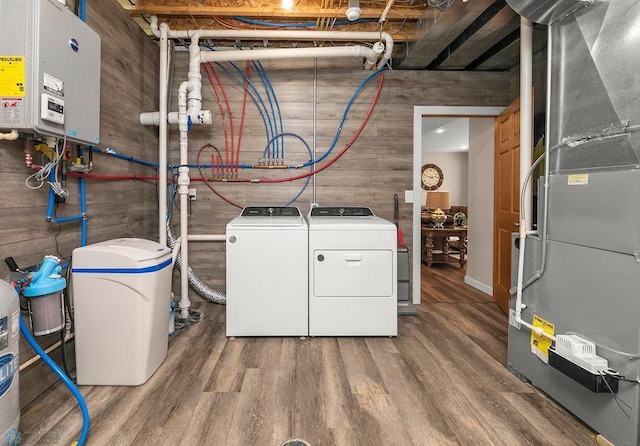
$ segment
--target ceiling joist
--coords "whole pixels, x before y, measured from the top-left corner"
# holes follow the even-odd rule
[[[346,8],[322,8],[318,6],[301,8],[285,11],[279,6],[259,7],[261,8],[247,6],[235,7],[204,6],[195,6],[132,5],[124,8],[132,15],[155,15],[159,17],[177,17],[181,16],[206,17],[231,17],[235,16],[267,18],[276,20],[285,17],[289,19],[346,18],[345,14]],[[407,8],[397,9],[392,8],[387,15],[387,21],[401,21],[405,20],[414,21],[419,20],[423,13],[423,8],[411,9]],[[382,11],[378,8],[362,8],[361,19],[379,19]]]

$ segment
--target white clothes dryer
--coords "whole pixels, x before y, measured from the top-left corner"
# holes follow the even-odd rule
[[[397,336],[397,228],[393,223],[378,217],[368,207],[317,207],[311,209],[308,217],[309,235],[309,334],[314,336]]]

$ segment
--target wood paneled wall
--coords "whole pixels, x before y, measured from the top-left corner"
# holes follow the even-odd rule
[[[401,71],[385,72],[384,84],[377,104],[359,138],[339,160],[316,176],[315,201],[322,205],[369,205],[377,215],[393,221],[394,194],[398,194],[400,205],[400,226],[405,236],[405,244],[411,247],[412,205],[404,203],[404,191],[412,188],[413,124],[413,107],[430,105],[469,106],[504,106],[510,102],[510,73]],[[359,61],[319,60],[315,77],[313,60],[262,62],[277,95],[284,122],[284,130],[301,136],[313,147],[314,134],[313,109],[314,76],[317,86],[316,157],[322,155],[331,144],[348,101],[360,84],[371,72],[362,70]],[[197,189],[197,200],[191,203],[190,234],[224,234],[226,225],[240,210],[226,203],[212,192],[200,181],[189,186]],[[211,183],[216,190],[241,206],[273,204],[283,205],[296,195],[304,183],[297,181],[274,185],[256,184]],[[225,256],[223,243],[198,243],[190,243],[190,263],[200,278],[217,290],[225,291]],[[195,126],[189,133],[189,162],[195,163],[197,151],[207,143],[214,145],[224,154],[225,142],[219,105],[203,69],[203,108],[213,111],[214,123],[210,126]],[[262,156],[266,141],[264,126],[255,106],[249,101],[246,111],[240,158],[240,164],[256,164]],[[350,139],[364,118],[380,81],[378,76],[363,89],[353,103],[337,145],[329,158],[341,150]],[[243,97],[242,90],[221,67],[215,67],[231,104],[235,131],[239,126]],[[177,110],[177,88],[186,77],[188,56],[185,52],[176,52],[171,110]],[[310,157],[301,143],[293,137],[286,137],[286,164],[302,163]],[[269,172],[254,169],[238,172],[241,178],[284,177],[300,174],[301,170]],[[314,197],[311,183],[295,204],[306,214]],[[173,127],[170,139],[170,162],[178,163],[178,131]],[[259,91],[263,92],[259,78],[254,70],[250,76]],[[210,162],[211,149],[205,149],[200,162]],[[179,293],[179,278],[176,272],[173,291]],[[174,232],[179,234],[179,218],[174,218]],[[285,270],[277,280],[287,280]],[[198,172],[192,168],[192,177],[199,177]],[[244,62],[238,66],[244,71]]]
[[[114,0],[105,1],[91,0],[87,2],[86,22],[101,36],[101,123],[100,132],[101,148],[112,147],[121,153],[157,163],[157,129],[140,127],[138,121],[140,112],[158,109],[158,46],[147,37]],[[21,267],[39,263],[45,255],[57,255],[67,259],[80,243],[81,233],[79,222],[58,224],[46,222],[48,195],[47,184],[37,190],[27,189],[25,179],[34,172],[26,168],[23,159],[23,140],[12,142],[0,141],[0,189],[4,198],[0,203],[0,243],[2,259],[12,255]],[[88,223],[88,244],[119,237],[139,237],[157,240],[157,190],[155,182],[86,180]],[[29,385],[21,385],[21,403],[23,407],[39,395],[57,379],[41,362],[21,374],[21,381]],[[96,153],[93,158],[95,166],[94,173],[155,175],[157,170]],[[77,180],[69,177],[67,187],[71,196],[56,209],[56,215],[61,217],[80,213]],[[30,347],[22,340],[20,347],[21,364],[34,355]],[[37,339],[45,347],[58,340],[58,334]],[[9,268],[2,261],[2,279],[9,279]],[[41,164],[41,159],[34,155],[34,164]],[[89,107],[99,104],[85,104]]]

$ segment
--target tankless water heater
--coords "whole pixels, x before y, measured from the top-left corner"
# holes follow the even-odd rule
[[[70,140],[83,143],[94,144],[99,143],[100,101],[100,37],[62,4],[53,0],[0,0],[0,131],[12,129],[49,136],[66,137]]]

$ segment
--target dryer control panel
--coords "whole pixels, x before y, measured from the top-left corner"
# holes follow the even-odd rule
[[[310,215],[313,217],[317,216],[338,217],[369,217],[374,215],[371,209],[367,207],[341,207],[320,207],[312,208]]]

